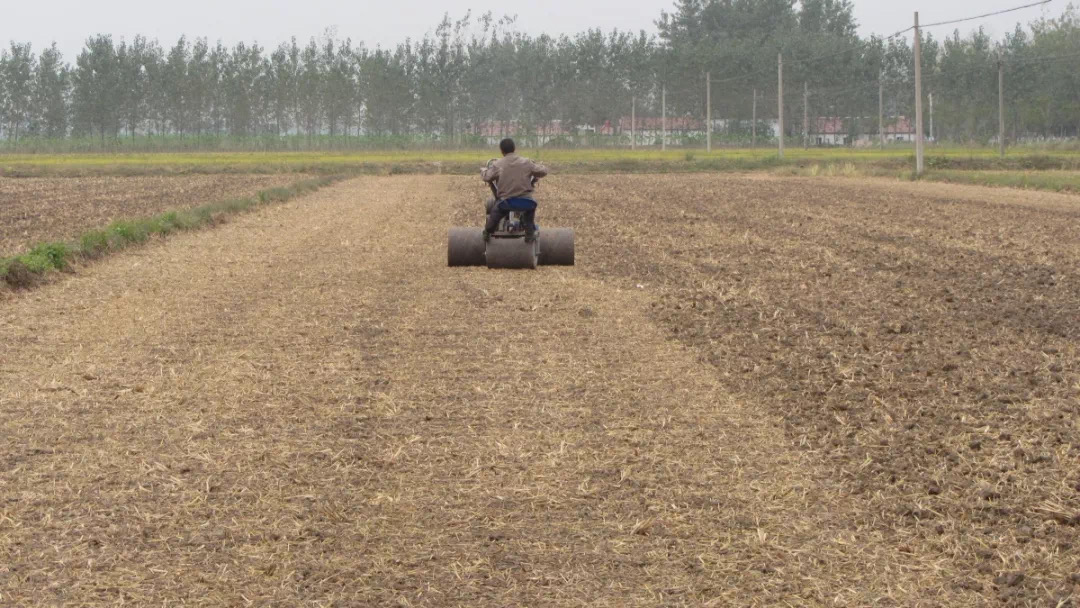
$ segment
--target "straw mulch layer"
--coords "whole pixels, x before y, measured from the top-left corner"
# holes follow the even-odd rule
[[[830,480],[843,488],[843,499],[813,501],[813,508],[848,513],[854,561],[848,563],[850,584],[864,588],[856,603],[875,603],[874,594],[903,589],[926,605],[969,605],[993,598],[1011,606],[1080,604],[1080,239],[1080,198],[929,184],[908,185],[871,181],[667,176],[592,183],[574,182],[550,194],[582,205],[582,216],[571,220],[594,228],[596,244],[587,269],[599,278],[644,284],[653,293],[650,318],[675,339],[694,348],[736,398],[782,418],[789,444],[825,466]],[[594,188],[617,203],[606,209],[590,202]],[[828,544],[819,547],[820,558],[832,561],[838,554]],[[906,571],[916,573],[912,586],[900,583]]]
[[[222,226],[118,254],[82,273],[0,302],[0,604],[395,605],[730,605],[1067,606],[1080,591],[1077,317],[1077,208],[1061,197],[874,182],[692,176],[550,178],[542,189],[541,225],[571,225],[578,230],[578,267],[519,272],[445,268],[446,226],[478,223],[484,189],[469,178],[401,176],[352,180]]]

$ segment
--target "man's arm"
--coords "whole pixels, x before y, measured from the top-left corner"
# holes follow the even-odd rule
[[[491,183],[498,179],[499,173],[499,163],[490,163],[482,172],[482,178],[484,182]]]
[[[542,178],[548,175],[548,171],[547,167],[539,163],[532,161],[532,176],[538,178]]]

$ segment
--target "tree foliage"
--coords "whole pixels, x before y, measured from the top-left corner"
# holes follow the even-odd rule
[[[11,42],[0,54],[0,133],[5,138],[84,136],[106,139],[137,136],[372,135],[434,138],[449,142],[492,128],[538,133],[558,123],[571,130],[581,125],[618,125],[635,99],[638,116],[659,115],[661,91],[666,90],[669,115],[704,117],[704,72],[712,73],[714,117],[748,119],[757,89],[759,116],[774,115],[775,103],[759,101],[776,94],[776,55],[785,56],[785,103],[790,135],[801,129],[804,82],[813,116],[835,116],[856,124],[877,115],[880,82],[888,116],[913,115],[913,51],[904,38],[859,37],[850,0],[680,0],[657,19],[657,34],[590,30],[571,36],[527,35],[518,30],[514,19],[467,15],[458,21],[445,16],[430,35],[389,48],[370,49],[330,32],[301,46],[295,39],[271,48],[241,42],[231,47],[184,37],[167,47],[141,36],[118,42],[108,34],[91,36],[70,65],[53,45],[36,56],[29,44]],[[1005,64],[1009,136],[1077,136],[1080,126],[1080,18],[1071,5],[1059,18],[1041,20],[995,40],[982,31],[924,39],[925,90],[934,95],[938,137],[983,141],[996,134],[997,64]]]

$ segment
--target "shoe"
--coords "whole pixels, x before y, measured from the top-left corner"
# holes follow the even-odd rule
[[[536,235],[534,234],[527,234],[524,239],[526,243],[534,243],[536,240]]]
[[[485,230],[486,231],[482,231],[482,237],[484,242],[486,243],[490,241],[490,237],[491,235]]]

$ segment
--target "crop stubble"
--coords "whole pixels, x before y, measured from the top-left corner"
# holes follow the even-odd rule
[[[2,305],[0,327],[7,348],[0,362],[0,489],[0,594],[16,602],[193,603],[478,605],[968,605],[1004,600],[1006,605],[1044,605],[1077,593],[1080,444],[1077,419],[1077,209],[1068,198],[963,188],[871,182],[688,176],[575,177],[550,179],[544,187],[541,223],[578,228],[579,267],[527,273],[445,269],[443,224],[413,219],[450,215],[451,224],[477,223],[481,190],[471,179],[430,177],[361,178],[207,232],[174,237],[165,245],[122,253],[85,273]]]
[[[606,223],[598,213],[585,214],[618,235],[588,268],[604,278],[622,275],[658,290],[651,317],[712,364],[728,390],[782,418],[791,444],[819,459],[849,492],[844,505],[817,505],[849,510],[861,533],[922,560],[930,578],[940,578],[942,596],[926,594],[927,604],[957,605],[995,596],[1010,605],[1077,603],[1080,544],[1080,279],[1080,198],[924,184],[908,185],[866,181],[664,177],[630,180],[606,197],[622,200],[612,208],[628,212]],[[588,202],[592,185],[573,184],[559,196]]]

